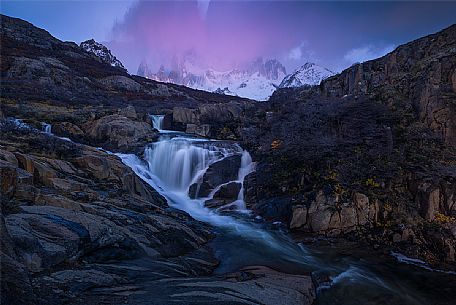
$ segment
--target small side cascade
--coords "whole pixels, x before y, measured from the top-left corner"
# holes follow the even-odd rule
[[[150,115],[150,117],[152,124],[153,128],[158,129],[156,130],[161,131],[163,130],[164,118],[166,116],[162,115]]]
[[[241,165],[239,169],[238,178],[237,182],[241,183],[241,187],[236,202],[235,202],[239,209],[244,210],[246,209],[244,198],[244,181],[246,176],[251,173],[255,170],[255,164],[252,160],[251,156],[248,151],[244,150],[242,153],[241,161]]]
[[[52,133],[52,125],[44,122],[42,124],[42,129],[45,133],[50,134]]]

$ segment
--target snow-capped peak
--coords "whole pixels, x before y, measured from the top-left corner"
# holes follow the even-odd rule
[[[93,39],[92,39],[82,42],[81,41],[80,47],[87,52],[93,54],[98,57],[101,61],[110,65],[114,67],[117,67],[126,70],[123,65],[111,52],[107,47],[102,44],[97,42]]]
[[[335,73],[329,70],[314,63],[310,63],[306,63],[291,74],[287,75],[283,80],[279,86],[280,88],[291,87],[300,87],[306,85],[320,85],[321,81],[331,76],[335,75]]]
[[[148,67],[147,63],[143,60],[138,69],[138,75],[151,79],[164,82],[169,82],[184,85],[193,88],[221,94],[234,95],[259,100],[267,100],[271,94],[275,91],[280,82],[286,74],[285,67],[278,61],[274,59],[265,61],[261,57],[253,61],[245,66],[226,71],[217,71],[216,69],[201,67],[193,57],[191,61],[187,57],[180,60],[174,58],[170,69],[166,69],[162,66],[157,73],[152,73]]]

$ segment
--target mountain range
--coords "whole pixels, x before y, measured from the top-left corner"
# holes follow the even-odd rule
[[[292,73],[287,75],[286,68],[276,59],[263,60],[262,56],[242,67],[222,72],[212,68],[202,68],[193,52],[185,55],[180,59],[174,57],[169,68],[163,65],[155,72],[150,68],[146,60],[141,61],[136,74],[152,80],[186,86],[192,88],[220,94],[244,97],[260,101],[267,100],[277,88],[298,87],[306,85],[319,85],[321,81],[336,73],[314,63],[307,62]],[[125,69],[121,61],[116,58],[106,46],[92,39],[81,43],[80,47],[88,53],[92,54],[102,62],[118,68]]]
[[[140,63],[137,71],[137,75],[161,82],[179,84],[192,88],[222,94],[239,96],[261,101],[268,99],[277,88],[294,87],[299,87],[305,85],[317,85],[324,79],[335,74],[331,71],[314,63],[306,63],[291,74],[287,74],[286,69],[278,60],[272,59],[264,61],[263,58],[259,58],[242,68],[238,68],[227,71],[218,71],[211,68],[205,69],[198,66],[194,61],[185,58],[180,61],[174,59],[170,69],[165,68],[163,64],[156,73],[153,72],[145,60]]]

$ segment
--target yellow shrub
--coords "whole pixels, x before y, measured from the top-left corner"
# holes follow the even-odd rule
[[[456,218],[454,217],[439,213],[438,212],[435,216],[434,220],[439,223],[449,223],[456,222]]]
[[[365,183],[367,185],[365,186],[380,187],[380,184],[373,179],[375,178],[368,178]]]
[[[282,141],[277,139],[275,140],[273,140],[271,144],[271,148],[273,149],[277,149],[281,147],[282,143]]]

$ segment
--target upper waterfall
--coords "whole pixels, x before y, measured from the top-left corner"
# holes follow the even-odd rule
[[[42,124],[42,128],[45,133],[51,134],[52,132],[52,125],[44,122]]]
[[[166,116],[162,115],[150,115],[150,117],[152,124],[153,128],[158,129],[156,130],[161,131],[163,130],[164,118]]]

